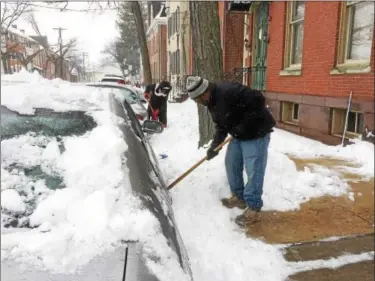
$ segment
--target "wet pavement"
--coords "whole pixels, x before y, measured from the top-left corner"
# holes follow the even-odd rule
[[[327,260],[345,255],[366,253],[374,251],[374,178],[368,179],[356,174],[345,171],[344,167],[359,167],[356,163],[349,162],[339,159],[327,158],[309,159],[289,158],[295,163],[298,170],[304,170],[305,166],[313,170],[318,165],[335,171],[350,185],[354,200],[349,200],[348,195],[337,197],[327,196],[313,199],[302,204],[300,210],[296,211],[282,212],[268,211],[262,213],[261,221],[248,227],[246,231],[246,235],[263,240],[267,243],[276,244],[293,244],[284,249],[284,256],[287,261],[294,262],[321,260]],[[348,264],[335,269],[321,268],[297,273],[288,277],[290,281],[354,281],[374,281],[374,260]],[[342,237],[329,241],[318,241],[333,237]]]

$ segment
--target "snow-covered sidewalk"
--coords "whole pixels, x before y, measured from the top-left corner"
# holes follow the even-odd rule
[[[246,238],[232,220],[236,215],[240,214],[240,210],[228,210],[223,208],[219,199],[230,194],[225,174],[224,163],[225,148],[218,157],[211,161],[203,164],[171,190],[174,212],[191,260],[195,280],[235,281],[244,280],[283,280],[293,271],[294,266],[285,261],[278,246],[269,245],[259,240]],[[264,210],[284,211],[298,209],[302,203],[312,198],[326,195],[337,196],[348,194],[349,186],[336,172],[326,169],[320,169],[318,173],[307,168],[303,171],[298,171],[293,161],[286,154],[309,158],[325,156],[354,161],[360,166],[353,171],[366,177],[373,177],[373,144],[359,142],[354,145],[345,147],[332,147],[276,129],[271,138],[264,190]],[[160,135],[152,136],[153,148],[157,154],[167,154],[168,158],[159,161],[167,181],[171,182],[205,155],[205,149],[197,150],[198,131],[197,108],[191,100],[180,104],[170,104],[168,111],[169,127]]]

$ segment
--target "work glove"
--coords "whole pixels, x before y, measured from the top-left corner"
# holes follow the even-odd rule
[[[159,109],[155,109],[152,113],[152,118],[153,120],[157,120],[158,119]]]
[[[220,152],[213,150],[215,149],[211,147],[211,149],[210,147],[207,151],[207,159],[208,161],[212,159],[218,155],[219,153]]]

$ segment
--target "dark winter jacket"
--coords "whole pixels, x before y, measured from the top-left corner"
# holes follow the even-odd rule
[[[214,148],[221,144],[225,139],[228,133],[234,137],[243,140],[250,140],[262,137],[273,131],[276,122],[267,108],[266,109],[265,98],[259,90],[255,90],[237,83],[222,82],[220,83],[210,84],[211,90],[211,97],[208,105],[208,109],[216,126],[216,130],[213,142],[211,147]]]
[[[146,85],[145,93],[147,93],[150,97],[150,101],[149,101],[151,105],[154,110],[159,109],[159,111],[162,111],[166,109],[167,105],[168,96],[164,97],[162,96],[158,96],[154,94],[156,89],[155,90],[156,84],[152,84],[147,86]]]

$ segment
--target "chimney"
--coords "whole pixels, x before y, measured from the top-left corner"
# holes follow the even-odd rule
[[[17,25],[12,25],[12,28],[17,29]]]

